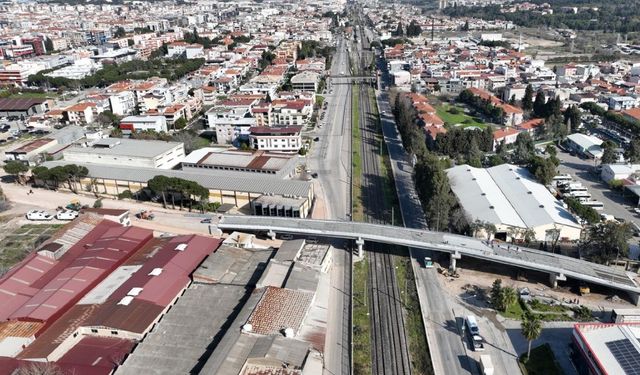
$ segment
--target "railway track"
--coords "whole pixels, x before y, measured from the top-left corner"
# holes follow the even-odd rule
[[[393,257],[389,252],[389,247],[381,244],[369,244],[366,254],[368,258],[369,270],[368,291],[370,304],[372,357],[372,374],[410,374],[411,372],[404,322],[403,308],[398,286],[396,281]],[[367,222],[383,224],[389,223],[390,203],[385,201],[384,192],[386,179],[381,168],[382,160],[380,154],[381,143],[378,137],[380,132],[379,125],[372,110],[368,86],[360,84],[357,89],[360,100],[360,123],[358,124],[362,138],[362,175],[364,218]]]

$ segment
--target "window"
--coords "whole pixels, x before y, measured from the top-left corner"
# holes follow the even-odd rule
[[[98,332],[98,330],[96,329],[91,329],[91,332],[97,334]]]
[[[118,335],[118,331],[111,331],[111,334],[114,335]]]

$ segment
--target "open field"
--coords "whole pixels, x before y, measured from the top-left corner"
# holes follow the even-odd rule
[[[26,224],[5,236],[0,242],[0,274],[4,273],[8,269],[23,259],[38,246],[52,236],[62,225],[60,224]]]

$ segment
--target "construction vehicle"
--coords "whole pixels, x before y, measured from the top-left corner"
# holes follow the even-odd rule
[[[88,208],[88,205],[82,205],[78,199],[74,199],[70,201],[70,202],[65,208],[69,210],[78,211],[79,211],[83,208]]]
[[[580,284],[579,288],[579,292],[581,296],[585,296],[590,295],[590,288],[588,285],[584,284]]]
[[[136,217],[140,219],[147,220],[152,220],[156,217],[155,216],[152,212],[153,211],[143,210],[136,214]]]

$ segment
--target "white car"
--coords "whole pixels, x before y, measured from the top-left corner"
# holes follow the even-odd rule
[[[26,214],[26,218],[29,220],[38,221],[49,221],[53,219],[53,216],[45,211],[37,210],[31,210]]]
[[[73,220],[78,217],[78,213],[77,211],[69,210],[61,210],[63,211],[58,211],[56,215],[56,219],[61,220]]]

